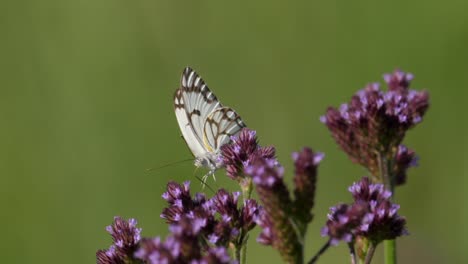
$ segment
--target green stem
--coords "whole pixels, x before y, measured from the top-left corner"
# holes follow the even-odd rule
[[[392,198],[393,200],[394,185],[394,181],[391,169],[392,168],[391,163],[391,161],[386,158],[385,154],[379,153],[378,154],[378,159],[380,174],[380,178],[386,189],[392,192]]]
[[[244,263],[242,262],[241,261],[241,255],[242,247],[239,247],[237,244],[235,247],[235,258],[238,262],[239,260],[239,263]]]
[[[392,195],[390,200],[394,200],[394,177],[391,168],[393,168],[391,160],[389,160],[383,155],[379,153],[379,161],[380,175],[383,180],[384,185],[387,190],[391,191]],[[385,264],[397,264],[396,251],[396,240],[384,240],[384,252]]]
[[[322,246],[322,247],[308,263],[308,264],[312,264],[316,263],[316,262],[319,258],[330,246],[330,241],[331,240],[327,241],[327,243]]]
[[[370,264],[372,260],[373,256],[375,252],[376,246],[375,247],[374,243],[370,243],[370,246],[369,246],[365,260],[364,264]]]
[[[397,263],[396,252],[396,241],[394,240],[385,240],[384,243],[384,253],[385,263],[388,264],[395,264]]]
[[[238,245],[236,245],[236,260],[238,260],[240,264],[246,264],[247,242],[248,238],[248,234],[241,234],[240,237],[240,241],[238,241]],[[251,198],[251,196],[253,188],[252,179],[249,177],[243,177],[239,184],[241,188],[243,197],[243,203],[245,204],[246,201]]]
[[[242,191],[243,198],[243,202],[244,202],[252,197],[251,196],[253,188],[252,179],[249,177],[244,177],[239,183],[240,186]]]
[[[241,248],[241,255],[240,264],[246,264],[247,246],[246,247],[247,237],[243,243],[243,246]]]

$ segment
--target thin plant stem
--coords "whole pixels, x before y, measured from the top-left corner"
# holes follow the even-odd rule
[[[392,166],[391,161],[386,158],[383,154],[379,153],[379,163],[380,175],[383,180],[384,185],[387,190],[391,191],[392,194],[391,199],[394,200],[394,178],[391,170]],[[384,240],[384,254],[385,264],[397,264],[396,251],[396,240]]]
[[[243,241],[243,246],[241,248],[241,256],[240,263],[245,264],[246,262],[247,248],[246,244],[248,237],[246,237],[244,243]]]
[[[375,247],[374,243],[370,243],[370,245],[367,252],[366,256],[365,261],[364,263],[366,264],[370,264],[372,260],[373,256],[375,252],[376,246]]]
[[[236,260],[238,260],[240,264],[245,264],[246,262],[247,245],[248,235],[246,234],[242,234],[238,245],[236,245]],[[243,201],[244,205],[246,201],[251,198],[251,196],[253,188],[252,179],[249,177],[243,177],[241,181],[239,184],[241,188],[242,192]]]
[[[386,158],[385,154],[381,153],[377,153],[378,157],[378,162],[379,168],[380,178],[386,189],[392,192],[392,196],[393,198],[394,186],[394,178],[390,170],[392,167],[389,160]]]
[[[241,263],[243,263],[239,261],[241,261],[241,255],[242,247],[240,247],[236,245],[235,250],[235,259],[237,260]]]
[[[311,264],[316,263],[316,262],[319,258],[330,246],[330,240],[326,242],[314,256],[307,264]]]
[[[244,176],[239,183],[240,186],[242,191],[243,199],[244,203],[247,200],[251,198],[251,196],[253,188],[252,180],[250,177]]]
[[[357,263],[356,260],[356,256],[355,249],[353,243],[348,243],[349,251],[350,252],[351,264],[355,264]]]

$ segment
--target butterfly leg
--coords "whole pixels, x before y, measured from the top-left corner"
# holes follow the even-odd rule
[[[215,172],[214,171],[210,171],[209,175],[213,175],[212,176],[214,180],[215,182],[216,180]]]
[[[209,174],[204,174],[206,175],[202,176],[202,182],[201,183],[203,187],[206,185],[206,182],[209,176]]]

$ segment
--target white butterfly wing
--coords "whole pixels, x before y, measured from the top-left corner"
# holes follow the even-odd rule
[[[242,128],[246,126],[239,115],[232,109],[228,107],[223,107],[217,109],[210,114],[207,118],[204,125],[204,144],[211,147],[213,149],[210,151],[218,151],[222,145],[226,144],[230,141],[230,137],[236,135]]]
[[[191,123],[189,116],[186,110],[185,98],[181,89],[178,89],[175,94],[174,99],[174,105],[176,117],[183,137],[187,145],[195,157],[198,157],[205,154],[205,150],[198,136],[196,135]]]
[[[246,126],[237,113],[232,109],[228,107],[223,107],[214,94],[212,93],[203,80],[195,71],[188,67],[184,69],[181,80],[181,87],[176,92],[174,96],[174,103],[175,113],[183,136],[192,153],[196,159],[195,166],[208,166],[212,172],[219,166],[216,157],[221,146],[229,142],[231,136],[236,135],[242,128]]]
[[[181,79],[181,86],[176,92],[174,98],[174,106],[177,119],[185,141],[195,157],[201,157],[211,150],[210,148],[204,145],[203,136],[203,130],[205,122],[209,115],[216,109],[222,107],[222,106],[216,97],[209,89],[203,80],[194,70],[189,67],[186,67],[183,72]]]

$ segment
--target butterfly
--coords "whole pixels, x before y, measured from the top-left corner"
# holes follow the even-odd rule
[[[174,97],[174,108],[176,117],[185,142],[195,158],[194,163],[196,167],[204,167],[209,169],[209,173],[202,178],[204,183],[209,175],[214,175],[215,171],[223,166],[220,156],[220,148],[231,141],[231,137],[236,135],[246,126],[239,115],[231,108],[222,105],[214,94],[208,87],[202,78],[190,67],[186,67],[182,74],[180,88],[176,90]]]

